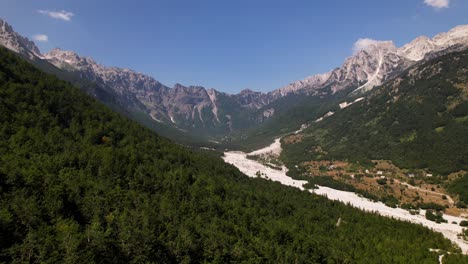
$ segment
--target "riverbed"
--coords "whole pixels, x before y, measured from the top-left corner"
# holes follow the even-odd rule
[[[325,196],[329,199],[344,202],[364,211],[375,212],[383,216],[390,217],[423,225],[433,230],[442,234],[461,248],[464,254],[468,254],[468,243],[456,235],[462,232],[462,228],[459,224],[464,218],[447,215],[442,216],[449,222],[438,224],[425,218],[425,210],[420,210],[420,214],[416,215],[412,215],[406,210],[399,208],[391,208],[380,202],[374,202],[351,192],[347,192],[326,187],[318,186],[318,189],[311,189],[310,192]],[[283,166],[281,170],[272,168],[252,159],[248,159],[246,155],[279,155],[281,152],[281,146],[280,139],[276,139],[270,146],[248,153],[237,151],[231,151],[225,152],[223,157],[224,161],[235,166],[246,175],[250,177],[260,177],[281,183],[285,185],[305,190],[303,186],[307,181],[293,179],[286,175],[288,169]],[[456,224],[451,223],[456,222]]]

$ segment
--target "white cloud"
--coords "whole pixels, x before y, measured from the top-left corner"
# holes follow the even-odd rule
[[[386,41],[382,41],[366,38],[360,38],[354,43],[353,48],[353,53],[356,53],[367,48],[369,46],[374,44],[378,44]]]
[[[449,4],[450,0],[424,0],[424,3],[428,5],[429,6],[436,8],[436,9],[447,8],[449,7]]]
[[[44,34],[37,34],[33,36],[33,40],[40,42],[48,42],[48,36]]]
[[[69,12],[64,10],[58,11],[42,10],[38,10],[39,13],[45,15],[46,15],[52,18],[59,19],[66,21],[70,21],[71,19],[74,15],[72,12]]]

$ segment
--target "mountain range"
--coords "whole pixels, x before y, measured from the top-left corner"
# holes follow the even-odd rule
[[[255,92],[247,89],[235,95],[197,86],[166,86],[152,77],[127,69],[103,66],[93,59],[59,49],[42,54],[33,42],[15,32],[5,21],[0,21],[0,84],[0,231],[0,262],[99,263],[368,263],[433,263],[467,263],[467,257],[460,248],[429,228],[377,214],[322,197],[313,192],[286,187],[259,171],[254,179],[247,177],[238,169],[224,162],[216,151],[193,150],[164,138],[169,137],[181,144],[198,142],[202,147],[252,147],[282,135],[269,149],[272,168],[285,165],[280,171],[292,177],[309,181],[303,187],[312,188],[315,183],[333,188],[350,188],[343,182],[310,174],[307,164],[317,162],[319,174],[330,172],[335,162],[349,164],[349,175],[341,168],[336,168],[338,176],[355,180],[357,184],[374,182],[385,193],[386,205],[410,209],[426,209],[425,218],[442,225],[466,227],[466,221],[446,221],[441,215],[446,206],[427,202],[427,194],[437,192],[447,201],[466,209],[468,178],[467,146],[468,121],[468,26],[460,26],[432,38],[420,37],[398,49],[391,41],[375,41],[358,50],[339,67],[327,73],[315,75],[267,93]],[[403,182],[406,176],[394,177],[395,165],[407,172],[423,172],[395,193],[390,185]],[[410,188],[416,189],[417,205],[398,203]],[[370,174],[378,160],[385,162],[388,170]],[[468,230],[463,228],[461,233],[449,232],[459,240],[468,238]],[[262,158],[250,152],[249,160],[260,164]],[[373,197],[367,191],[358,193],[368,198]],[[420,214],[419,210],[409,210],[408,215]],[[439,190],[447,187],[448,194]]]
[[[161,83],[152,77],[129,69],[103,66],[94,60],[71,51],[67,51],[56,48],[43,55],[33,42],[15,32],[5,21],[0,20],[0,44],[45,68],[55,67],[53,72],[63,79],[89,83],[97,87],[87,93],[144,123],[166,136],[181,137],[188,135],[213,141],[227,138],[233,135],[243,133],[242,139],[249,135],[248,131],[268,130],[272,126],[281,126],[281,119],[292,115],[294,108],[302,108],[301,101],[309,107],[313,105],[324,105],[328,103],[332,108],[356,98],[397,75],[415,64],[451,51],[460,50],[468,46],[468,25],[458,26],[445,33],[441,33],[432,38],[422,36],[399,48],[391,41],[376,41],[357,51],[340,66],[326,73],[314,75],[267,93],[256,92],[246,89],[237,94],[231,94],[198,86],[186,86],[179,84],[169,87]],[[322,107],[310,111],[306,117],[293,118],[289,123],[299,126],[303,123],[316,119],[330,110]],[[304,102],[305,99],[295,100],[299,96],[311,99]]]
[[[467,259],[459,248],[441,234],[419,225],[363,211],[309,192],[285,186],[269,180],[246,177],[237,169],[211,154],[192,151],[168,140],[115,112],[68,83],[40,70],[7,49],[0,47],[0,182],[0,263],[7,263],[293,263],[435,263],[440,254],[445,254],[444,263],[466,263]]]
[[[336,111],[311,123],[310,126],[292,136],[296,139],[294,144],[285,144],[283,158],[291,167],[312,160],[347,160],[356,163],[365,164],[372,160],[390,160],[400,168],[426,169],[439,175],[447,175],[454,172],[468,171],[468,150],[466,146],[468,131],[468,49],[458,52],[449,53],[422,63],[416,64],[382,85],[369,92],[357,102],[341,106],[346,109]]]

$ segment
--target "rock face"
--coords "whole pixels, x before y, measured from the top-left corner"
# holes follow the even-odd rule
[[[328,73],[311,76],[303,80],[293,83],[274,92],[279,92],[283,96],[289,93],[305,93],[311,95],[319,95],[332,94],[350,88],[357,90],[367,91],[380,84],[386,80],[397,74],[410,65],[412,61],[405,57],[397,53],[398,49],[391,41],[383,41],[371,44],[345,60],[341,67],[335,69]]]
[[[372,44],[364,49],[359,51],[353,56],[345,60],[344,64],[339,68],[333,71],[331,77],[325,85],[329,86],[332,93],[335,93],[349,87],[357,87],[355,91],[363,90],[364,92],[371,89],[407,67],[410,63],[407,59],[396,54],[397,49],[391,41],[379,42],[381,43]]]
[[[430,54],[439,54],[444,50],[456,48],[460,49],[468,47],[468,25],[462,25],[456,27],[445,33],[440,33],[431,39],[425,36],[421,36],[398,49],[391,41],[381,41],[370,45],[345,60],[341,67],[335,69],[330,72],[323,74],[314,75],[288,85],[272,92],[271,94],[276,95],[284,96],[290,93],[295,93],[320,94],[325,92],[321,89],[328,88],[332,94],[350,87],[354,87],[358,90],[367,91],[396,75],[411,65],[428,57],[434,57]]]
[[[425,55],[430,52],[436,49],[434,42],[432,40],[425,36],[420,36],[411,42],[405,45],[398,50],[398,54],[409,59],[414,61],[418,61],[424,59]]]
[[[174,125],[192,126],[203,123],[206,125],[214,126],[222,122],[218,115],[219,108],[226,108],[217,100],[220,94],[229,99],[234,104],[247,110],[258,109],[269,103],[268,95],[247,89],[236,95],[231,95],[219,92],[213,89],[206,89],[200,86],[184,86],[178,83],[171,88],[167,87],[151,77],[128,69],[113,67],[106,67],[97,63],[92,58],[82,57],[71,51],[66,51],[59,49],[54,49],[44,55],[46,59],[57,67],[65,70],[78,72],[84,78],[111,88],[121,96],[128,96],[129,94],[135,97],[145,106],[143,110],[149,114],[154,120],[176,124]],[[132,106],[136,108],[142,108],[137,105]],[[130,101],[128,105],[132,105]]]
[[[295,82],[271,92],[272,96],[275,97],[281,97],[287,95],[291,93],[302,93],[304,88],[315,89],[319,88],[322,85],[328,80],[332,73],[333,72],[329,72],[327,73],[314,75],[306,78],[302,80]]]
[[[41,54],[34,42],[16,33],[10,25],[1,19],[0,20],[0,45],[1,45],[30,59],[34,59],[36,57],[41,57]]]
[[[455,46],[464,47],[468,47],[468,25],[462,25],[456,27],[445,33],[441,33],[437,35],[431,39],[425,36],[421,36],[417,38],[411,42],[398,49],[398,54],[411,60],[415,61],[419,61],[424,59],[428,54],[433,53],[439,52],[450,48]]]
[[[419,37],[399,49],[390,41],[377,41],[360,50],[345,60],[341,66],[323,74],[314,75],[267,93],[256,92],[246,89],[234,95],[198,86],[185,86],[178,84],[171,88],[161,83],[152,77],[127,69],[115,67],[107,67],[99,64],[91,58],[81,56],[72,51],[54,49],[43,55],[32,41],[18,34],[4,21],[0,19],[0,44],[32,60],[43,60],[66,72],[71,72],[86,80],[104,87],[118,98],[120,104],[130,111],[143,112],[154,120],[186,130],[192,129],[223,128],[225,132],[240,126],[239,123],[247,123],[246,118],[258,124],[276,115],[280,110],[269,105],[280,98],[295,94],[311,96],[326,96],[342,91],[349,93],[364,93],[402,72],[403,70],[427,57],[434,57],[446,50],[468,46],[468,26],[458,26],[447,32],[439,34],[431,39],[425,36]]]
[[[57,67],[66,70],[79,72],[82,77],[97,83],[109,85],[119,94],[124,94],[129,92],[138,94],[141,93],[153,91],[164,86],[160,83],[151,77],[131,70],[114,67],[106,67],[96,63],[93,59],[79,56],[79,55],[71,51],[66,51],[58,49],[54,49],[44,55],[46,59]]]

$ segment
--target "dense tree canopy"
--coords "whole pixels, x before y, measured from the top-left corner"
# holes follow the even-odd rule
[[[459,197],[460,202],[467,206],[468,202],[468,174],[464,174],[464,175],[456,179],[448,184],[448,191],[453,194],[458,195]]]
[[[149,130],[113,112],[70,85],[38,70],[4,49],[0,50],[0,262],[77,263],[226,263],[231,262],[254,263],[437,263],[437,253],[427,250],[433,248],[457,252],[448,240],[422,226],[402,222],[363,212],[312,194],[261,179],[250,179],[218,158],[192,152],[157,136]],[[454,253],[450,258],[459,263],[467,258]]]

